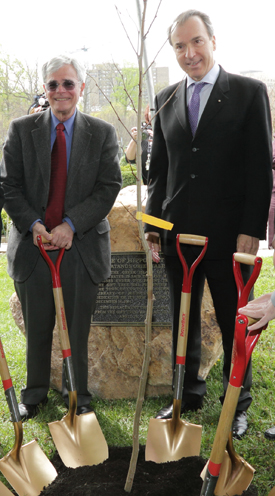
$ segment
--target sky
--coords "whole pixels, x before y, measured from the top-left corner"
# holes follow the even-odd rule
[[[32,66],[37,62],[40,67],[49,58],[64,52],[80,58],[87,68],[95,63],[115,62],[122,65],[128,63],[137,64],[136,49],[137,51],[138,28],[136,0],[83,0],[78,4],[76,0],[68,0],[64,2],[46,2],[40,3],[35,0],[16,1],[8,0],[1,7],[0,48],[2,52],[16,57]],[[170,84],[181,79],[183,74],[176,61],[171,46],[167,43],[156,59],[156,55],[166,39],[167,28],[181,12],[191,8],[201,10],[209,15],[213,25],[217,42],[217,48],[214,59],[223,66],[227,71],[237,73],[241,71],[262,71],[275,78],[274,33],[274,0],[231,0],[227,3],[223,0],[162,0],[157,16],[148,34],[146,42],[147,57],[150,64],[155,58],[156,66],[169,66]],[[147,0],[146,30],[150,27],[160,0]]]

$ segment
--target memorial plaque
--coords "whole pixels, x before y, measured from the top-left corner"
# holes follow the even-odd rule
[[[146,318],[147,304],[147,271],[146,256],[144,252],[114,252],[111,256],[111,262],[112,268],[111,277],[106,284],[100,284],[97,300],[96,310],[93,317],[92,325],[116,325],[121,326],[125,325],[138,326],[143,325]],[[169,299],[169,293],[163,258],[161,258],[160,264],[153,263],[153,291],[154,295],[152,324],[160,326],[170,326]]]

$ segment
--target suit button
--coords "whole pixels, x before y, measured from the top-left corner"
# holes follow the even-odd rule
[[[199,148],[194,148],[196,147],[192,148],[192,152],[195,152],[199,150]]]
[[[195,177],[195,174],[192,174],[190,175],[191,179],[195,179],[196,175]]]
[[[46,211],[46,207],[42,206],[42,211]]]

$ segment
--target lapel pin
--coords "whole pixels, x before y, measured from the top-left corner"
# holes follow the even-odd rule
[[[218,100],[218,103],[221,103],[221,100]]]

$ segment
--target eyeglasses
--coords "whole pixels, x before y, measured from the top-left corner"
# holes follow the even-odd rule
[[[58,83],[56,80],[50,81],[49,82],[45,84],[47,90],[50,91],[56,91],[60,85],[67,91],[74,90],[77,83],[71,80],[69,80],[65,79],[62,83]]]

